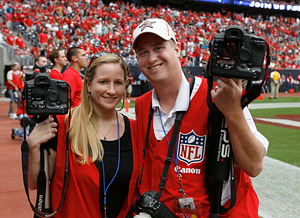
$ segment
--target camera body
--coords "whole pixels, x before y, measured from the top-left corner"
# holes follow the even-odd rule
[[[35,78],[27,82],[25,88],[26,108],[27,114],[32,115],[54,115],[65,114],[68,112],[69,104],[69,86],[67,82],[60,80],[55,80],[50,78],[48,74],[44,73],[38,73]]]
[[[49,70],[53,68],[53,66],[52,65],[40,66],[35,65],[33,68],[33,70],[38,69],[40,73],[46,73],[48,69]]]
[[[213,39],[210,46],[211,53],[210,62],[210,68],[209,72],[210,76],[214,76],[230,78],[234,78],[250,80],[259,80],[262,72],[265,54],[266,43],[264,39],[260,37],[252,35],[246,34],[244,30],[240,26],[232,25],[224,32],[216,34]]]
[[[138,214],[142,212],[143,212],[149,215],[154,218],[175,218],[175,216],[164,203],[159,201],[159,194],[155,191],[147,191],[149,192],[144,192],[136,201],[133,208],[134,212]],[[142,217],[146,217],[144,214]]]

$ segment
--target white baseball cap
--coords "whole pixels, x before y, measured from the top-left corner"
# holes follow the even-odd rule
[[[157,35],[165,40],[168,40],[173,39],[175,43],[176,42],[175,35],[172,29],[168,23],[164,20],[163,19],[153,18],[154,19],[149,19],[145,20],[134,30],[133,37],[133,49],[135,49],[138,37],[145,33],[152,33]]]

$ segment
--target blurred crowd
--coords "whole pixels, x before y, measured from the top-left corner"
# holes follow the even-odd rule
[[[31,54],[35,57],[42,54],[48,57],[51,50],[55,48],[61,48],[66,50],[70,47],[77,46],[84,48],[87,53],[91,54],[99,51],[120,53],[129,65],[136,65],[137,63],[131,44],[133,30],[143,19],[151,17],[159,17],[168,21],[176,31],[176,36],[181,45],[181,60],[183,66],[202,66],[207,63],[209,55],[209,43],[213,36],[233,24],[240,25],[249,33],[265,38],[270,46],[272,67],[298,69],[300,68],[300,53],[299,49],[300,39],[300,18],[291,17],[258,15],[247,16],[242,13],[234,13],[226,11],[218,11],[213,13],[202,11],[182,10],[164,6],[150,7],[138,6],[132,3],[125,3],[121,1],[105,4],[100,0],[81,0],[59,1],[50,0],[22,1],[5,0],[0,2],[0,43],[15,47],[15,51]]]

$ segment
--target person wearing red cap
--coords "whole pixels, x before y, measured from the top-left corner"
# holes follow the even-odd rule
[[[175,217],[208,217],[210,212],[211,204],[206,184],[205,165],[208,135],[208,119],[209,109],[206,101],[208,88],[206,79],[200,76],[194,78],[183,72],[180,62],[180,48],[172,28],[164,19],[147,19],[136,28],[133,34],[133,45],[140,69],[151,83],[154,89],[137,99],[135,105],[137,125],[137,143],[139,147],[141,168],[138,189],[140,196],[137,202],[137,212],[142,211],[137,217],[147,217],[141,203],[144,197],[153,192],[148,192],[151,190],[159,193],[159,199]],[[232,208],[220,217],[238,218],[243,217],[258,218],[258,199],[251,182],[250,176],[255,177],[261,172],[263,159],[268,147],[268,140],[261,134],[257,130],[248,109],[243,110],[241,106],[242,86],[242,80],[233,81],[227,78],[218,78],[216,82],[217,86],[210,93],[215,104],[225,117],[231,140],[235,164],[234,168],[236,189],[236,203]],[[231,201],[231,179],[224,184],[221,202],[226,209]],[[175,142],[173,155],[170,159],[170,165],[167,176],[162,176],[166,158],[171,140]],[[172,137],[175,120],[179,120],[178,114],[184,114],[177,134]],[[164,185],[161,178],[167,179]],[[153,117],[149,116],[153,112]]]

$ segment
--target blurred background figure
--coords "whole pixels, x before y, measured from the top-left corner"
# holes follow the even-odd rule
[[[290,72],[287,77],[287,81],[286,92],[287,94],[291,88],[292,90],[292,84],[294,79],[293,78]]]
[[[280,85],[280,74],[277,70],[273,71],[270,75],[271,85],[271,96],[269,97],[270,99],[277,98],[278,98],[278,94]]]

